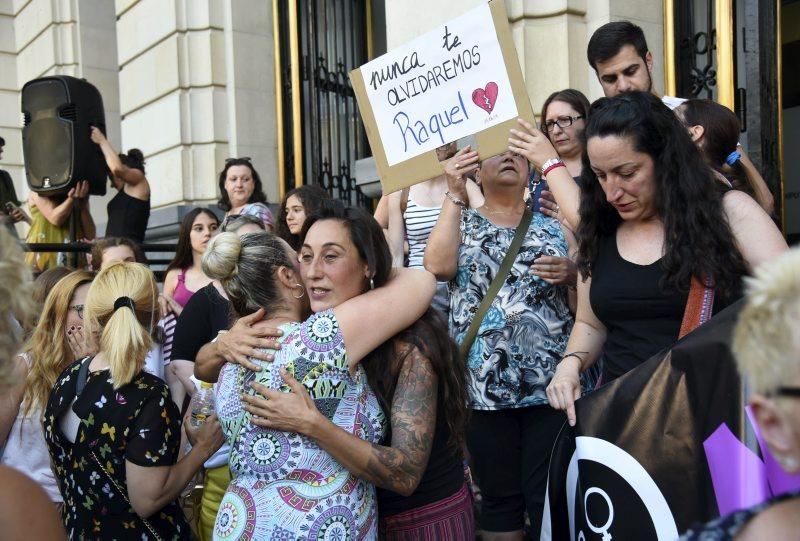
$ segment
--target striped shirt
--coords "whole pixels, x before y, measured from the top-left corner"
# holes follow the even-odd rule
[[[409,197],[407,203],[406,210],[403,215],[409,248],[408,263],[408,268],[422,268],[424,254],[428,239],[431,232],[436,223],[441,210],[441,205],[433,207],[427,207],[418,205]]]

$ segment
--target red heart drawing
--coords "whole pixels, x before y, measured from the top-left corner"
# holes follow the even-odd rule
[[[488,82],[485,88],[479,88],[474,90],[472,94],[472,99],[475,104],[483,109],[488,113],[491,113],[495,105],[499,89],[497,84],[494,82]]]

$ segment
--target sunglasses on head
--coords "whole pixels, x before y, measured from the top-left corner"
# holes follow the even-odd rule
[[[248,157],[239,157],[237,158],[229,158],[225,160],[226,165],[232,162],[243,161],[250,162],[252,158]]]

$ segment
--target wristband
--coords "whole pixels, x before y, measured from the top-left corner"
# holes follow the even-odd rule
[[[553,158],[548,160],[543,164],[542,169],[542,176],[545,177],[550,171],[559,167],[566,167],[563,161],[559,158]]]
[[[584,361],[581,355],[582,354],[588,352],[571,352],[564,355],[559,362],[559,363],[570,357],[574,357],[578,359],[580,364],[578,366],[582,367]]]
[[[452,194],[448,191],[446,191],[445,195],[450,201],[463,209],[466,208],[466,203],[460,199],[459,199]]]

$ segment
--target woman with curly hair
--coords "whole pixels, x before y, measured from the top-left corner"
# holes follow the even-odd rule
[[[58,281],[48,295],[38,323],[22,352],[16,359],[17,384],[0,400],[0,446],[5,445],[2,462],[21,471],[39,483],[53,501],[59,503],[63,501],[53,475],[40,421],[45,404],[59,374],[70,364],[89,352],[83,332],[83,318],[85,299],[93,276],[85,271],[75,271]]]
[[[648,93],[634,92],[594,102],[584,134],[586,142],[580,192],[547,138],[524,121],[519,121],[524,130],[512,130],[509,149],[523,154],[536,166],[547,170],[551,189],[570,223],[578,226],[580,279],[576,320],[568,345],[547,392],[552,406],[566,411],[571,424],[575,423],[574,401],[580,397],[579,374],[593,364],[603,350],[603,382],[611,381],[633,369],[658,352],[672,345],[678,338],[692,281],[707,299],[716,294],[715,311],[741,295],[741,279],[756,266],[786,250],[787,244],[769,217],[752,198],[736,190],[724,191],[676,116],[659,100]]]

